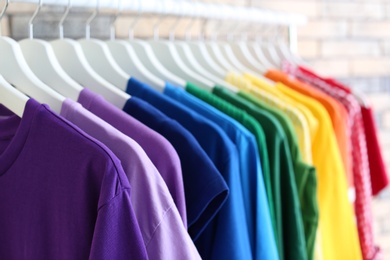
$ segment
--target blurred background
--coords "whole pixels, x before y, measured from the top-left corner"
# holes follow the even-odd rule
[[[305,25],[298,27],[297,54],[305,60],[313,68],[325,76],[334,77],[364,93],[375,109],[381,144],[388,169],[390,169],[390,0],[255,0],[251,1],[231,0],[221,0],[219,1],[200,1],[204,2],[219,3],[241,6],[254,6],[273,10],[291,12],[305,15],[308,19]],[[202,32],[205,36],[212,36],[217,28],[220,36],[234,29],[238,33],[246,31],[250,34],[260,35],[265,37],[269,34],[274,37],[276,33],[285,34],[284,28],[271,28],[266,25],[261,25],[250,28],[245,24],[238,28],[232,25],[211,21],[180,19],[169,17],[164,18],[147,15],[141,15],[133,29],[135,37],[147,38],[153,36],[153,27],[158,23],[159,37],[167,37],[173,25],[177,25],[175,37],[180,38],[185,36],[196,37]],[[382,248],[384,255],[384,259],[390,259],[390,192],[388,188],[374,199],[375,233],[376,241]],[[28,37],[28,21],[35,6],[30,4],[14,4],[10,3],[10,7],[2,24],[3,35],[9,35],[17,40]],[[57,25],[63,11],[63,7],[49,8],[44,7],[37,18],[34,29],[35,38],[52,39],[58,37]],[[82,26],[93,10],[78,9],[74,7],[65,23],[65,37],[74,38],[80,38],[84,36],[85,27]],[[112,16],[105,12],[96,18],[91,26],[91,37],[107,39],[110,32],[109,27]],[[138,13],[127,13],[120,16],[115,24],[118,38],[124,38],[128,37],[130,27]]]

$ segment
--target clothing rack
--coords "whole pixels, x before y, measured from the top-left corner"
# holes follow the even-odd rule
[[[173,16],[189,17],[205,19],[220,20],[235,20],[243,22],[251,22],[272,25],[288,26],[288,40],[291,51],[295,53],[297,44],[297,32],[296,27],[305,24],[307,20],[306,16],[302,15],[282,12],[278,12],[254,7],[236,6],[220,4],[204,3],[192,1],[182,1],[168,0],[160,1],[156,0],[140,1],[119,0],[121,1],[101,0],[92,1],[84,0],[69,1],[67,0],[45,0],[40,3],[46,6],[62,6],[66,7],[70,3],[73,7],[92,8],[96,8],[101,12],[107,10],[119,10],[123,12],[139,12],[145,14],[159,14]],[[12,0],[11,3],[26,3],[39,4],[39,1],[29,0]]]

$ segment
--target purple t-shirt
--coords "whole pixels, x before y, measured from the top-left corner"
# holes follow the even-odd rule
[[[101,96],[92,92],[85,88],[80,94],[78,101],[81,104],[88,110],[113,126],[117,129],[137,142],[144,150],[158,170],[166,183],[186,227],[187,227],[187,222],[185,198],[185,194],[183,184],[183,180],[180,161],[178,154],[171,144],[161,135],[143,124],[137,120],[108,102]]]
[[[100,142],[87,135],[72,124],[54,113],[45,105],[41,105],[31,98],[27,103],[22,120],[0,104],[0,213],[0,259],[144,259],[148,258],[139,227],[133,210],[130,185],[117,157]]]
[[[118,158],[121,162],[123,168],[131,184],[132,190],[131,200],[145,244],[149,259],[201,259],[191,239],[184,226],[173,200],[165,183],[160,174],[139,144],[84,108],[78,103],[68,99],[64,101],[61,111],[61,115],[87,133],[100,141],[110,149]]]

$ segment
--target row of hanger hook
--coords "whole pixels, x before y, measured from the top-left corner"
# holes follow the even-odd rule
[[[128,35],[128,39],[134,39],[134,32],[137,25],[144,12],[142,8],[142,0],[138,0],[138,9],[132,21],[129,26]],[[164,1],[160,1],[159,4],[161,11],[161,13],[153,25],[153,39],[158,40],[159,38],[159,31],[162,21],[168,16],[164,9]],[[116,20],[123,14],[123,0],[118,0],[115,14],[110,24],[110,38],[111,40],[115,39],[116,32],[115,27]],[[91,31],[90,27],[92,22],[100,13],[100,0],[96,0],[96,6],[91,14],[86,21],[85,26],[85,34],[86,40],[90,38]],[[240,31],[239,33],[241,40],[246,40],[248,37],[246,30],[237,30],[241,23],[233,23],[228,29],[226,35],[226,40],[232,40],[235,34],[235,32]],[[72,7],[72,0],[68,0],[65,11],[60,20],[58,26],[59,34],[59,38],[63,40],[64,34],[64,23],[69,14]],[[185,33],[185,40],[191,40],[192,36],[192,30],[196,22],[200,17],[195,15],[194,11],[194,15],[190,16],[187,24],[184,29]],[[175,39],[177,29],[180,22],[185,16],[181,12],[185,10],[179,10],[179,14],[174,21],[169,30],[169,34],[168,37],[170,41]],[[43,0],[38,0],[37,7],[34,12],[28,23],[29,33],[29,38],[33,39],[33,24],[43,5]],[[261,28],[267,33],[272,29],[274,33],[274,40],[276,40],[281,34],[283,26],[268,26],[262,25]],[[220,34],[219,33],[222,23],[228,19],[228,14],[226,13],[226,19],[220,19],[214,24],[216,29],[211,36],[211,40],[217,40]],[[5,4],[0,14],[0,25],[10,3],[10,0],[5,0]],[[200,40],[204,39],[205,25],[208,19],[204,19],[201,31],[198,36]],[[251,7],[252,5],[251,1],[248,1],[247,6]],[[254,24],[250,22],[248,28],[252,28]],[[192,0],[193,4],[198,2],[196,0]],[[178,5],[178,9],[183,5]],[[1,27],[0,29],[0,36],[1,34]],[[254,40],[259,40],[258,38]]]
[[[93,12],[88,18],[85,25],[85,34],[87,39],[91,38],[90,37],[90,26],[93,20],[99,15],[100,7],[100,1],[96,0],[96,6]],[[132,39],[134,38],[134,30],[139,21],[142,16],[143,12],[142,8],[141,0],[138,0],[139,2],[138,6],[139,8],[134,18],[129,27],[129,38]],[[117,7],[116,12],[110,24],[110,38],[115,40],[115,23],[122,13],[123,9],[122,2],[123,1],[119,0]],[[69,14],[72,7],[72,1],[68,0],[67,5],[65,11],[60,20],[58,25],[59,33],[59,38],[63,40],[64,34],[63,25],[65,21]],[[43,0],[39,0],[37,3],[37,7],[34,11],[32,16],[29,20],[28,24],[29,30],[29,38],[32,39],[33,37],[33,24],[35,19],[38,15],[43,5]],[[154,24],[153,27],[153,35],[154,39],[159,39],[159,27],[161,23],[166,15],[162,13]],[[175,37],[175,33],[180,20],[184,15],[179,15],[176,20],[169,32],[170,37],[169,38],[173,40]],[[0,13],[0,24],[9,6],[10,0],[5,0],[5,4]],[[186,32],[192,29],[194,22],[197,17],[191,17],[190,21],[186,28]],[[162,9],[164,5],[163,1],[160,3]],[[189,34],[186,33],[186,38],[190,38]]]

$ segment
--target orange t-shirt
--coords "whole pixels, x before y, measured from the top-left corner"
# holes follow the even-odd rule
[[[348,135],[348,129],[347,125],[348,121],[348,114],[344,106],[332,97],[308,84],[302,82],[288,75],[283,72],[276,70],[269,70],[265,75],[266,77],[275,81],[278,81],[283,83],[289,87],[303,94],[316,99],[322,104],[327,111],[331,119],[333,128],[335,133],[338,145],[342,158],[349,185],[351,187],[353,186],[352,163],[350,139]]]

